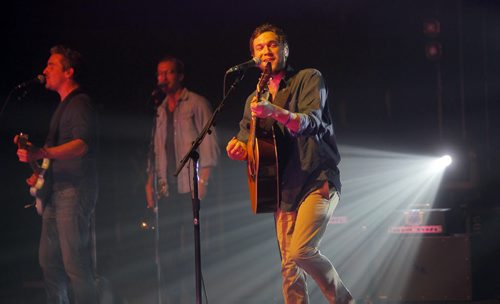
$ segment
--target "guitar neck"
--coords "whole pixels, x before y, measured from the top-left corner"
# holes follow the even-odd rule
[[[28,144],[29,142],[29,136],[26,134],[20,133],[17,138],[17,144],[19,149],[24,149],[29,151],[31,148],[30,144]],[[36,160],[33,160],[29,162],[29,164],[34,174],[38,174],[42,173],[44,169],[49,166],[48,165],[47,161],[49,160],[44,159],[43,161],[43,165],[41,167],[39,164]]]
[[[37,161],[30,161],[29,164],[33,172],[33,173],[38,174],[40,174],[43,170],[40,166]]]

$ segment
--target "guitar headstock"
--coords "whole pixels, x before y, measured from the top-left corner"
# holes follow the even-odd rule
[[[18,147],[18,149],[30,150],[32,149],[32,145],[29,141],[29,137],[28,135],[21,132],[22,133],[20,133],[14,137],[14,142]],[[38,171],[38,167],[40,167],[36,161],[37,160],[30,160],[28,161],[34,172],[37,173]],[[27,183],[31,185],[29,186],[32,186],[30,182]],[[48,169],[48,165],[47,163],[47,167]],[[36,183],[36,178],[35,181]]]
[[[267,88],[267,84],[271,77],[272,68],[271,66],[271,62],[267,62],[266,66],[259,79],[258,85],[257,88],[258,92],[261,92]]]
[[[29,145],[29,135],[21,132],[22,133],[17,134],[14,140],[15,144],[17,144],[18,148],[21,149],[28,149]]]

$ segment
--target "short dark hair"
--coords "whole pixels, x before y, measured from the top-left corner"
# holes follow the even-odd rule
[[[278,37],[280,43],[281,43],[287,48],[288,48],[288,44],[287,40],[286,35],[282,29],[272,24],[268,23],[264,23],[256,28],[253,32],[251,36],[249,42],[250,52],[253,56],[254,49],[253,51],[253,40],[260,35],[265,32],[271,32],[275,33]]]
[[[62,56],[62,64],[65,71],[70,68],[74,69],[73,79],[78,82],[81,80],[83,68],[83,57],[81,53],[71,48],[64,45],[55,45],[50,50],[50,55],[58,54]]]
[[[165,62],[174,62],[174,63],[176,67],[176,72],[180,74],[184,74],[184,63],[178,58],[172,55],[168,54],[161,57],[161,58],[158,62],[158,63]]]

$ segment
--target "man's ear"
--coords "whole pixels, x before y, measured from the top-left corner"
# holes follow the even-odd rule
[[[289,53],[289,48],[287,43],[286,42],[284,46],[283,53],[286,61],[287,57],[288,59]]]
[[[180,83],[183,83],[184,79],[184,74],[180,74],[180,78],[179,76],[180,80]]]
[[[72,78],[74,77],[74,73],[75,71],[73,67],[71,67],[67,69],[63,72],[67,75],[68,78]]]

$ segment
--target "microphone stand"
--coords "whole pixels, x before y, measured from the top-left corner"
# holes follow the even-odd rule
[[[156,131],[157,112],[157,108],[160,103],[155,103],[153,121],[149,151],[150,170],[152,170],[153,190],[153,196],[154,206],[153,210],[154,216],[154,233],[155,255],[155,259],[157,278],[157,298],[158,304],[162,304],[161,297],[161,265],[159,247],[159,217],[158,194],[157,176],[156,167],[156,156],[154,150],[154,142]]]
[[[180,162],[180,164],[174,175],[177,177],[180,172],[185,166],[189,159],[192,159],[193,175],[193,192],[194,194],[192,200],[194,233],[195,249],[195,277],[196,299],[196,304],[202,304],[201,291],[201,265],[200,242],[200,220],[199,216],[200,204],[200,200],[198,194],[198,169],[199,153],[196,151],[202,142],[207,133],[211,133],[211,127],[215,125],[215,121],[216,117],[221,110],[227,98],[236,86],[244,77],[245,73],[240,73],[238,78],[236,78],[227,93],[223,97],[220,103],[214,111],[212,116],[198,136],[192,144],[191,149],[186,154]]]
[[[4,102],[1,109],[0,110],[0,119],[1,119],[11,98],[12,94],[18,90],[18,87],[16,86],[9,91],[9,93]],[[26,89],[24,89],[21,94],[21,95],[17,97],[18,102],[19,101],[22,99],[27,96],[28,90]]]

